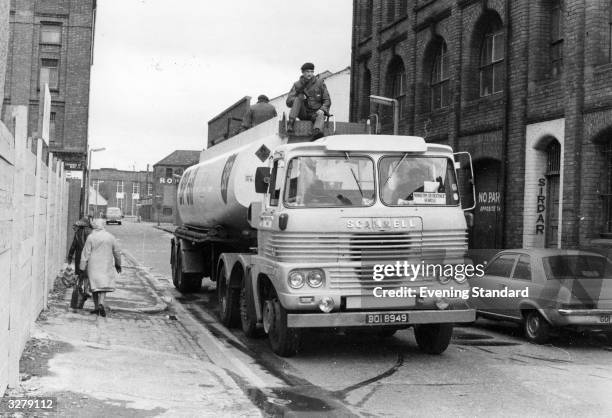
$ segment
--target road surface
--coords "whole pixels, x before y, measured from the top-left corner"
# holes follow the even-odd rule
[[[172,288],[174,299],[214,336],[224,348],[232,362],[239,362],[245,375],[236,378],[255,403],[266,411],[274,413],[273,403],[297,414],[319,412],[335,415],[416,416],[432,415],[477,416],[502,415],[552,416],[605,415],[612,411],[612,345],[602,335],[563,333],[544,346],[527,343],[515,324],[478,320],[474,326],[455,328],[452,344],[442,356],[423,355],[417,348],[412,330],[400,330],[395,337],[385,340],[370,337],[341,335],[337,333],[308,333],[302,351],[295,357],[286,360],[272,353],[265,338],[248,339],[238,330],[229,331],[217,322],[214,283],[205,280],[203,289],[194,294],[182,295]],[[167,287],[171,287],[169,256],[171,234],[155,229],[152,223],[126,223],[120,226],[111,225],[106,228],[117,237],[121,245]]]

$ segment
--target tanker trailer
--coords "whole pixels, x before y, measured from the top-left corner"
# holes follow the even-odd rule
[[[176,229],[172,245],[173,280],[181,292],[196,289],[204,275],[216,281],[220,320],[226,327],[240,327],[249,338],[264,329],[273,352],[282,356],[291,356],[298,352],[303,329],[336,328],[366,332],[387,337],[404,328],[414,327],[416,341],[422,352],[442,354],[451,340],[453,324],[475,321],[475,312],[460,295],[469,290],[465,275],[386,274],[378,278],[375,273],[402,261],[415,265],[433,264],[454,266],[464,263],[467,249],[466,218],[460,202],[455,162],[449,146],[428,143],[417,137],[354,134],[329,136],[313,142],[287,144],[277,135],[248,136],[248,131],[202,153],[201,163],[186,170],[179,186],[179,212],[186,225]]]

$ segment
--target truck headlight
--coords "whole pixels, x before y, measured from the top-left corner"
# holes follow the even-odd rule
[[[324,276],[323,271],[319,270],[312,270],[308,272],[307,277],[307,281],[309,286],[315,288],[322,286],[324,280]]]
[[[289,274],[288,283],[291,288],[296,289],[302,288],[305,282],[304,274],[300,271],[294,271]]]

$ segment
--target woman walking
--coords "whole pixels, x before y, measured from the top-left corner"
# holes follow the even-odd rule
[[[95,219],[92,224],[93,230],[86,240],[81,258],[80,265],[80,270],[86,270],[90,281],[91,290],[94,296],[94,301],[96,304],[96,309],[92,312],[104,317],[106,316],[105,299],[105,293],[115,291],[114,287],[117,274],[121,272],[121,257],[120,250],[114,236],[108,232],[104,230],[104,221],[101,219]]]

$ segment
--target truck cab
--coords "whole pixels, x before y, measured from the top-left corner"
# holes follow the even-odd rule
[[[329,136],[319,141],[280,145],[270,156],[267,166],[258,168],[255,183],[260,198],[249,207],[249,223],[257,232],[257,246],[253,254],[223,253],[219,260],[218,288],[222,321],[229,325],[239,315],[244,332],[252,334],[259,323],[268,335],[273,350],[280,355],[293,355],[298,348],[301,330],[307,328],[337,328],[367,330],[387,337],[399,329],[414,326],[418,345],[428,353],[442,353],[448,345],[452,334],[452,323],[473,322],[476,314],[461,297],[432,297],[438,289],[470,290],[465,278],[440,274],[441,268],[426,272],[425,265],[451,266],[464,263],[467,249],[466,220],[461,207],[453,154],[449,146],[426,143],[422,138],[412,137],[357,135]],[[232,282],[232,273],[238,263],[244,276],[239,289]],[[431,290],[424,297],[420,288]],[[412,266],[422,266],[417,273]],[[240,312],[231,313],[232,306]]]

